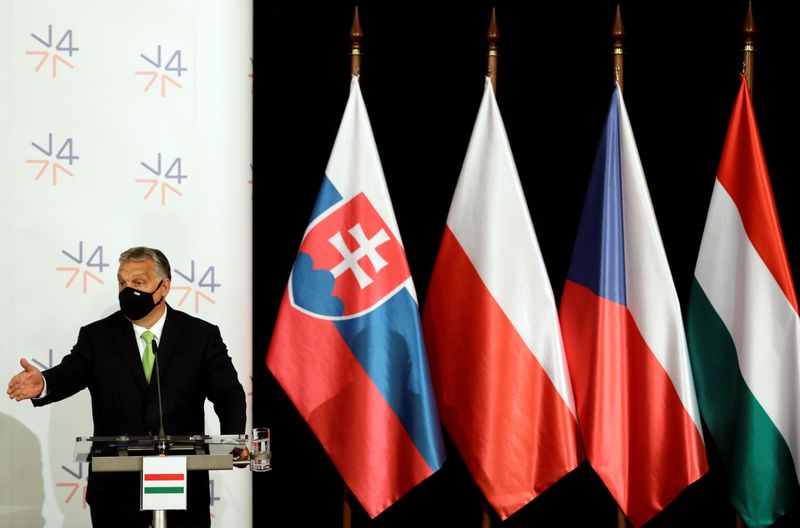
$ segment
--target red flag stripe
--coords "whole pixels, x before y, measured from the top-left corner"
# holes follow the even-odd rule
[[[423,323],[431,368],[441,418],[476,482],[495,511],[504,519],[529,502],[580,462],[576,420],[540,364],[488,290],[452,232],[447,228],[444,233],[438,259],[430,284],[423,316]]]
[[[289,307],[288,295],[284,294],[270,347],[291,350],[293,354],[267,354],[266,363],[326,450],[350,489],[371,517],[375,517],[432,472],[405,429],[380,392],[343,340],[333,323],[309,316]],[[320,354],[319,343],[326,343],[325,354]]]
[[[560,314],[563,338],[588,460],[635,526],[641,526],[662,510],[688,485],[700,478],[707,470],[702,438],[690,415],[686,411],[669,377],[647,346],[626,307],[598,296],[585,287],[568,280],[563,293]]]
[[[783,241],[783,237],[771,187],[768,172],[755,117],[747,88],[746,78],[742,76],[740,91],[731,116],[717,177],[737,206],[749,239],[779,285],[796,312],[798,312],[798,305],[789,264]],[[752,174],[745,173],[746,169],[752,169]]]
[[[156,474],[153,473],[149,474],[144,474],[144,481],[165,481],[180,480],[184,480],[184,474]]]

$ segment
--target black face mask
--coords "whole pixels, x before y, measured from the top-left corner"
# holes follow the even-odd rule
[[[163,278],[153,292],[146,292],[127,287],[119,292],[119,302],[122,313],[129,319],[135,321],[142,319],[147,315],[159,304],[163,301],[163,297],[157,303],[153,302],[152,296],[160,287],[163,282]]]

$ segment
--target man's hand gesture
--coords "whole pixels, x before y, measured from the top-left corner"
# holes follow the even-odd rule
[[[41,371],[31,364],[25,358],[21,358],[20,364],[24,370],[13,377],[9,382],[7,392],[9,398],[20,401],[40,396],[44,388],[44,379]]]

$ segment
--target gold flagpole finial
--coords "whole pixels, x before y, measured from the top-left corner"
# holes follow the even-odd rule
[[[493,6],[490,23],[487,33],[488,45],[488,51],[487,56],[488,58],[487,73],[491,80],[493,89],[496,94],[497,72],[497,64],[498,50],[499,32],[496,20],[496,11]]]
[[[743,56],[743,70],[751,97],[752,99],[753,85],[754,53],[754,39],[756,31],[756,27],[754,22],[752,10],[752,2],[749,0],[745,22],[743,28],[744,41]]]
[[[360,76],[361,52],[361,39],[363,35],[359,19],[358,5],[356,6],[353,21],[351,28],[350,35],[352,43],[351,46],[351,75],[356,76]]]
[[[615,20],[612,27],[613,53],[614,75],[614,80],[619,86],[620,91],[622,91],[623,85],[623,40],[625,35],[619,3],[616,8]]]

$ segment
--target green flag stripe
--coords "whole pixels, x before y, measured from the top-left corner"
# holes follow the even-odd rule
[[[150,487],[144,488],[144,494],[155,494],[178,493],[184,493],[184,487],[180,486],[181,487]]]
[[[741,373],[733,339],[696,279],[694,279],[687,310],[687,334],[690,356],[701,415],[726,466],[732,503],[748,526],[767,526],[776,521],[800,496],[800,488],[790,450],[781,434],[747,386]],[[793,405],[797,402],[786,402]]]

